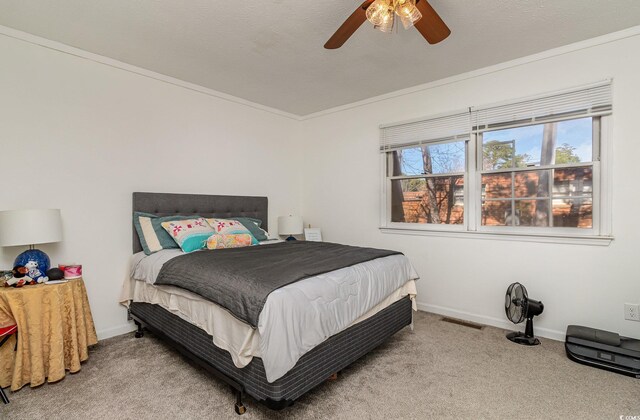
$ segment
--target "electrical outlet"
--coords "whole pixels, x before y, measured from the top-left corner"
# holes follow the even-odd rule
[[[636,321],[640,321],[640,304],[633,304],[625,303],[624,305],[625,319],[627,320]]]

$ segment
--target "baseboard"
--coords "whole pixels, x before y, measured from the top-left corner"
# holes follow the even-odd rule
[[[131,332],[136,329],[135,324],[128,322],[130,323],[123,324],[119,326],[109,328],[97,331],[97,336],[99,341],[102,340]]]
[[[417,302],[417,306],[419,310],[465,320],[508,330],[522,330],[523,327],[519,328],[515,327],[510,321],[482,315],[479,315],[435,305]],[[129,323],[98,331],[97,332],[98,339],[102,340],[131,332],[137,329],[133,323]],[[554,340],[561,341],[565,341],[565,333],[560,331],[536,327],[535,330],[536,335]]]
[[[508,330],[524,330],[524,324],[517,326],[505,319],[501,319],[457,310],[435,305],[417,302],[417,306],[419,310],[460,319],[486,325]],[[565,341],[565,332],[543,328],[535,327],[535,335],[559,341]]]

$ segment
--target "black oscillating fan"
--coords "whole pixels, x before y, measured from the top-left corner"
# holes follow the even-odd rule
[[[519,344],[533,346],[541,343],[533,334],[533,317],[539,315],[543,312],[544,306],[542,302],[534,300],[528,298],[527,289],[521,284],[516,282],[510,285],[507,290],[505,298],[505,311],[509,320],[516,324],[520,323],[526,319],[526,325],[525,332],[514,332],[508,333],[506,337],[510,340]]]

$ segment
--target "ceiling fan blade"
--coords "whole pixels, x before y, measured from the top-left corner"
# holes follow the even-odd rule
[[[435,44],[440,42],[447,38],[450,35],[451,31],[438,14],[428,2],[427,0],[417,0],[416,5],[423,17],[415,23],[415,27],[430,44]]]
[[[323,48],[330,49],[336,49],[342,46],[349,38],[362,24],[366,19],[366,10],[374,0],[367,0],[352,13],[347,19],[325,44]]]

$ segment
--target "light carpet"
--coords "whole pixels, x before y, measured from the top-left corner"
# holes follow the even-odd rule
[[[640,380],[577,364],[567,359],[562,342],[544,339],[538,347],[519,346],[507,340],[502,329],[488,327],[478,330],[441,321],[439,316],[420,312],[415,315],[415,331],[405,328],[380,347],[341,372],[338,381],[324,383],[298,400],[294,406],[278,412],[269,410],[249,398],[244,399],[247,413],[239,418],[233,410],[234,398],[229,387],[200,369],[150,334],[138,340],[129,334],[102,341],[91,352],[81,371],[70,375],[60,382],[8,393],[12,403],[0,407],[0,419],[221,419],[299,418],[304,419],[337,418],[361,419],[396,418],[418,419],[439,418],[537,419],[542,418],[583,419],[618,419],[622,416],[635,416],[640,420]]]

